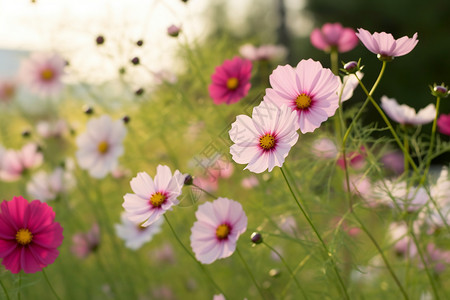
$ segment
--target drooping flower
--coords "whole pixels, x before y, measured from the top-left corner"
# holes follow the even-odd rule
[[[34,174],[31,179],[27,184],[27,193],[36,199],[39,199],[44,202],[56,199],[59,195],[64,193],[74,187],[75,181],[73,175],[69,172],[65,170],[61,167],[57,167],[52,173],[48,173],[44,171],[40,171]]]
[[[244,44],[239,48],[239,52],[243,57],[252,61],[266,61],[276,59],[282,59],[286,56],[287,50],[284,46],[278,45],[273,45],[269,44],[256,47],[250,44]]]
[[[197,220],[194,224],[191,230],[191,246],[197,259],[204,264],[209,264],[218,259],[225,258],[231,256],[235,250],[237,241],[240,235],[246,231],[247,225],[247,217],[240,203],[229,199],[220,197],[212,202],[207,202],[199,206],[196,215]]]
[[[118,158],[123,154],[124,150],[122,143],[127,131],[121,119],[114,121],[107,115],[103,115],[102,117],[90,119],[87,124],[86,131],[82,134],[78,136],[76,141],[78,148],[76,155],[78,163],[82,169],[86,169],[93,178],[102,178],[115,169],[118,165]]]
[[[22,149],[18,151],[14,150],[8,150],[3,154],[2,159],[0,171],[0,179],[6,181],[14,181],[18,180],[22,176],[24,172],[30,169],[34,168],[38,166],[42,163],[43,159],[43,154],[39,150],[38,144],[30,143],[22,147]]]
[[[216,67],[214,74],[211,76],[212,82],[209,86],[209,93],[215,104],[219,104],[223,103],[230,104],[237,102],[246,96],[251,87],[250,78],[251,78],[252,64],[250,60],[240,58],[236,56],[231,60],[225,60],[221,66]]]
[[[177,169],[172,176],[169,166],[158,165],[156,175],[154,180],[145,172],[140,172],[131,180],[130,184],[134,194],[127,193],[124,197],[124,202],[122,205],[127,212],[127,217],[136,224],[141,224],[141,226],[146,227],[157,221],[167,210],[171,210],[173,206],[179,204],[178,196],[180,196],[186,175],[181,174]]]
[[[16,92],[16,83],[14,80],[10,79],[4,79],[0,78],[0,102],[2,102],[6,103],[11,101],[14,96]]]
[[[349,51],[356,47],[358,43],[358,39],[353,28],[345,28],[339,23],[325,23],[321,29],[317,28],[313,30],[310,36],[311,43],[317,48],[326,52],[330,52],[332,48],[336,48],[341,53]]]
[[[253,109],[252,118],[245,115],[238,115],[229,133],[231,140],[235,143],[230,147],[230,152],[234,161],[240,164],[249,164],[244,168],[256,173],[261,173],[267,169],[270,173],[275,166],[281,167],[291,148],[298,140],[296,113],[284,105],[280,108],[269,102],[263,101],[261,104]]]
[[[405,55],[412,51],[418,42],[417,37],[417,33],[415,33],[411,39],[406,36],[396,40],[390,33],[382,32],[380,33],[376,32],[373,34],[366,30],[359,27],[357,36],[367,49],[373,53],[377,54],[379,59],[382,60],[389,61],[396,57]]]
[[[118,237],[125,241],[125,246],[132,250],[136,250],[146,243],[152,240],[153,236],[161,231],[161,226],[163,222],[163,218],[160,218],[156,221],[147,227],[143,227],[130,221],[126,214],[127,213],[122,213],[121,218],[122,223],[114,225]]]
[[[89,254],[97,250],[100,244],[100,229],[98,224],[94,223],[89,231],[84,233],[77,233],[72,236],[72,244],[70,249],[73,254],[79,258],[82,259],[86,258]]]
[[[438,119],[437,122],[438,129],[440,133],[450,136],[450,114],[441,114]]]
[[[430,104],[417,112],[412,108],[404,104],[399,105],[395,99],[382,96],[381,101],[381,106],[388,116],[393,120],[403,125],[420,125],[429,123],[433,121],[436,115],[436,110],[434,104]]]
[[[266,89],[266,94],[263,100],[271,102],[280,107],[286,105],[297,114],[297,123],[302,133],[313,132],[323,122],[334,114],[339,105],[339,98],[336,92],[340,84],[340,79],[332,73],[330,69],[323,68],[321,64],[311,59],[300,61],[294,69],[291,65],[278,66],[269,77],[272,88]]]
[[[63,229],[58,222],[54,222],[55,214],[50,206],[37,200],[29,202],[21,196],[13,198],[11,201],[3,201],[0,206],[0,257],[5,268],[16,274],[22,270],[26,273],[34,273],[40,271],[45,267],[55,261],[59,254],[57,248],[61,245],[63,238]]]
[[[62,57],[55,53],[34,53],[26,60],[22,62],[19,72],[19,80],[23,82],[29,89],[33,93],[41,97],[46,97],[55,96],[63,89],[62,77],[64,73],[65,61]]]

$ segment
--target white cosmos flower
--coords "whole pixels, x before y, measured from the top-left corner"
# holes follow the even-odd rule
[[[151,226],[144,227],[129,220],[125,211],[121,216],[122,224],[115,224],[115,228],[117,236],[125,242],[125,246],[130,249],[135,250],[139,249],[143,245],[148,242],[152,240],[153,236],[161,231],[161,226],[163,222],[163,218],[160,218],[150,225]]]
[[[355,90],[359,83],[359,82],[355,75],[351,74],[347,75],[342,78],[342,81],[338,88],[337,93],[339,95],[341,94],[340,98],[341,102],[343,102],[350,99],[353,95],[354,90]],[[364,75],[363,73],[358,71],[356,74],[360,80],[361,79],[362,79]]]
[[[79,166],[83,169],[87,170],[92,177],[97,178],[102,178],[115,169],[118,165],[118,158],[124,153],[123,140],[127,132],[122,120],[113,121],[107,114],[100,117],[91,119],[88,123],[86,130],[83,134],[79,135],[76,141],[78,148],[76,155]]]
[[[436,110],[434,104],[430,104],[416,113],[415,109],[404,104],[399,105],[395,99],[382,96],[381,101],[381,106],[388,116],[393,120],[401,124],[408,125],[420,125],[430,123],[435,118],[436,114]]]
[[[38,199],[44,202],[55,199],[58,195],[67,191],[72,188],[75,184],[74,178],[71,173],[66,171],[61,167],[57,167],[52,173],[48,173],[44,171],[40,171],[34,174],[30,181],[27,184],[27,193],[31,195],[34,199]]]

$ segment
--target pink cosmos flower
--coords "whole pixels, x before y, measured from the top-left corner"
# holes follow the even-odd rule
[[[251,176],[243,178],[241,182],[241,186],[246,189],[251,189],[259,185],[259,182],[256,176],[252,175]]]
[[[311,43],[317,48],[326,52],[330,52],[332,48],[336,48],[340,52],[346,52],[351,50],[356,47],[358,43],[358,39],[355,32],[352,28],[345,28],[339,23],[327,23],[323,25],[321,29],[316,28],[312,32],[310,36]]]
[[[249,164],[244,168],[256,173],[261,173],[267,169],[270,173],[275,166],[281,167],[291,148],[298,140],[296,113],[284,105],[279,108],[270,102],[264,101],[261,104],[253,109],[252,118],[245,115],[238,115],[229,133],[231,139],[235,144],[231,146],[230,152],[234,161],[240,164]]]
[[[168,166],[158,165],[157,169],[157,173],[154,180],[145,172],[140,172],[131,180],[130,184],[134,194],[127,193],[124,197],[124,202],[122,205],[128,213],[128,217],[131,221],[144,227],[146,227],[157,221],[167,210],[171,210],[172,206],[179,203],[177,197],[181,195],[181,191],[184,184],[185,175],[176,170],[172,176],[171,170]]]
[[[338,88],[337,92],[340,97],[340,101],[343,102],[349,100],[353,95],[353,93],[356,88],[359,84],[359,82],[355,75],[351,74],[347,75],[342,78],[342,82]],[[363,73],[358,71],[356,74],[360,80],[361,79],[362,79],[364,75]]]
[[[68,126],[67,122],[63,119],[57,119],[59,120],[51,121],[40,121],[36,126],[36,130],[38,134],[44,138],[50,138],[52,137],[57,138],[62,137],[67,131],[68,133]]]
[[[194,224],[191,230],[191,246],[197,259],[204,264],[209,264],[218,259],[225,258],[231,256],[235,250],[237,240],[241,234],[245,232],[247,227],[247,217],[244,212],[240,203],[226,198],[219,198],[212,202],[207,202],[199,206],[196,215],[197,220]]]
[[[388,230],[392,241],[395,242],[394,247],[396,254],[400,256],[414,257],[417,253],[417,247],[409,236],[408,233],[408,228],[406,224],[402,223],[391,223]]]
[[[405,55],[412,51],[418,42],[417,37],[417,33],[415,33],[411,39],[406,36],[399,39],[395,40],[392,34],[384,32],[371,34],[369,31],[359,28],[356,34],[360,40],[368,50],[378,55],[378,59],[389,61],[396,57]]]
[[[219,104],[223,103],[230,104],[237,102],[244,97],[245,97],[250,89],[251,85],[250,81],[252,68],[252,64],[250,60],[240,58],[236,56],[231,60],[225,60],[223,64],[215,69],[215,73],[211,76],[212,82],[209,86],[209,93],[215,104]]]
[[[282,66],[278,66],[269,77],[272,88],[266,89],[266,94],[263,100],[271,102],[278,106],[286,105],[297,114],[297,123],[302,133],[313,132],[323,122],[334,114],[339,105],[339,98],[336,92],[340,84],[340,79],[332,73],[330,69],[323,68],[321,64],[311,59],[300,61],[298,65],[294,68],[289,65]]]
[[[385,168],[393,172],[397,175],[401,175],[404,171],[404,156],[403,152],[399,151],[392,151],[387,153],[382,156],[381,161],[384,167]]]
[[[114,226],[118,237],[125,241],[125,246],[132,250],[136,250],[142,247],[146,243],[151,241],[154,235],[160,232],[163,219],[159,219],[149,226],[143,227],[130,221],[126,214],[127,213],[122,213],[121,218],[122,224],[115,224]]]
[[[99,246],[100,242],[100,229],[98,224],[94,223],[89,231],[85,233],[77,233],[72,236],[72,245],[70,249],[73,254],[79,258],[82,259],[86,258],[89,254],[97,250]]]
[[[61,79],[64,73],[65,61],[62,57],[54,53],[34,53],[26,60],[22,62],[19,72],[19,78],[29,89],[33,93],[41,97],[55,96],[62,90],[63,86]]]
[[[14,274],[18,273],[22,270],[26,273],[34,273],[41,270],[48,265],[53,263],[60,253],[57,249],[61,244],[63,239],[63,229],[58,222],[54,222],[55,214],[50,206],[37,200],[30,202],[20,196],[14,198],[10,201],[3,201],[0,206],[0,257],[4,266]]]
[[[312,153],[318,157],[318,158],[331,159],[335,158],[338,154],[338,150],[336,144],[331,139],[327,138],[319,138],[314,141],[312,145]]]
[[[434,271],[437,273],[442,273],[450,264],[450,251],[440,250],[442,249],[437,248],[435,244],[431,243],[427,245],[427,254],[429,254],[425,256],[425,260],[434,267]],[[423,268],[424,267],[422,263],[421,264],[420,262],[419,267]]]
[[[193,183],[197,186],[206,191],[211,193],[217,191],[218,187],[218,179],[217,177],[209,176],[195,176],[193,180]]]
[[[22,147],[22,149],[18,151],[14,150],[8,150],[3,154],[2,159],[0,171],[0,179],[7,181],[15,181],[19,179],[25,171],[33,168],[38,166],[42,163],[43,159],[43,154],[38,150],[38,145],[33,143],[29,143]]]
[[[76,141],[78,148],[76,155],[78,163],[82,169],[86,169],[93,178],[102,178],[115,169],[118,165],[118,158],[124,153],[123,142],[127,131],[122,120],[113,121],[108,115],[103,115],[100,117],[89,120],[86,127],[86,132],[78,136]]]
[[[365,155],[365,150],[364,146],[361,146],[359,150],[360,151],[355,151],[347,153],[346,152],[347,162],[347,166],[349,166],[354,169],[360,169],[364,167],[366,162],[365,159],[366,153]],[[340,167],[344,170],[345,168],[345,164],[343,155],[341,155],[338,159],[336,163]]]
[[[12,100],[16,92],[16,83],[14,80],[8,79],[1,79],[0,77],[0,102],[4,102],[6,103]]]
[[[450,136],[450,114],[441,114],[438,119],[437,121],[437,125],[440,133]]]
[[[401,124],[406,125],[420,125],[429,123],[433,121],[436,115],[436,110],[434,104],[430,104],[416,113],[415,109],[403,104],[399,105],[395,99],[382,96],[381,101],[381,106],[388,116],[393,120]]]
[[[269,44],[256,47],[250,44],[244,44],[239,49],[239,53],[245,58],[254,61],[266,61],[274,59],[284,59],[287,53],[287,49],[283,46],[279,45],[273,45]]]
[[[34,174],[31,179],[27,184],[26,188],[28,194],[35,198],[39,199],[44,202],[56,199],[59,195],[64,193],[75,186],[75,180],[72,174],[61,167],[57,167],[52,173],[48,173],[44,171],[40,171]]]

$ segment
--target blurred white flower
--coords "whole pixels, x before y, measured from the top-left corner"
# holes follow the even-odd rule
[[[355,90],[359,83],[359,82],[355,75],[351,74],[352,75],[347,75],[342,78],[342,81],[337,91],[337,95],[341,95],[340,98],[341,102],[343,102],[350,99],[353,95],[354,90]],[[361,79],[362,79],[364,75],[363,73],[358,71],[356,74],[360,80]]]
[[[50,121],[40,121],[36,126],[36,130],[39,135],[45,138],[56,137],[60,137],[64,135],[68,130],[68,126],[66,121],[64,119],[60,119],[52,122]]]
[[[123,212],[121,217],[122,224],[115,224],[114,226],[118,237],[125,241],[125,246],[130,249],[135,250],[139,249],[143,245],[148,242],[152,240],[153,236],[161,231],[161,226],[163,222],[163,218],[159,218],[153,223],[146,227],[143,227],[129,220],[126,212]]]
[[[27,184],[27,193],[35,199],[40,200],[44,202],[56,199],[58,195],[67,192],[75,186],[75,180],[71,172],[66,170],[61,167],[57,167],[52,173],[48,173],[44,171],[40,171],[34,174],[31,179]]]
[[[429,123],[434,120],[436,114],[436,110],[434,104],[430,104],[416,113],[415,109],[408,106],[404,104],[399,105],[395,99],[382,96],[381,101],[381,106],[388,116],[393,120],[401,124],[408,125],[420,125]]]
[[[250,44],[244,44],[239,48],[239,52],[241,56],[245,58],[253,61],[270,60],[281,60],[285,58],[287,54],[287,50],[284,46],[278,45],[270,45],[272,44],[261,45],[260,47],[256,47]]]

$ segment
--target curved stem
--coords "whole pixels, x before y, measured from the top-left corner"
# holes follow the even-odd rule
[[[436,102],[436,115],[433,121],[431,136],[430,145],[428,151],[426,165],[425,170],[422,177],[420,181],[420,185],[421,185],[425,182],[427,174],[428,174],[431,163],[432,150],[433,150],[434,143],[436,132],[437,119],[438,117],[440,102],[440,97],[437,97]]]
[[[53,294],[56,298],[56,299],[61,300],[61,299],[56,292],[50,282],[48,278],[44,269],[42,269],[42,272],[46,281],[50,288]]]
[[[262,299],[265,299],[264,294],[261,289],[259,285],[258,285],[254,276],[245,260],[241,254],[238,248],[236,246],[236,251],[242,262],[246,270],[258,291]]]
[[[310,218],[301,205],[297,197],[293,191],[291,186],[288,180],[282,167],[280,167],[281,172],[295,201],[297,205],[307,221],[310,226],[319,240],[326,253],[327,256],[331,259],[333,267],[334,270],[338,279],[339,283],[342,288],[344,295],[346,299],[350,299],[348,293],[347,295],[347,290],[337,268],[333,255],[329,250],[318,231]]]
[[[10,300],[10,298],[6,288],[1,280],[0,281],[0,285],[2,288],[7,300]]]
[[[206,276],[211,282],[217,290],[227,298],[225,293],[223,291],[216,283],[212,277],[202,264],[198,261],[195,257],[187,248],[180,239],[169,221],[166,215],[164,213],[163,217],[164,216],[166,222],[169,226],[174,236],[177,241],[185,251],[197,264],[201,269]]]
[[[278,256],[283,264],[289,272],[291,276],[291,280],[292,278],[295,282],[298,288],[302,294],[305,300],[307,297],[304,291],[301,287],[300,282],[299,284],[298,280],[293,272],[280,253],[274,248],[270,246],[270,245],[263,241],[263,244],[267,247]]]

